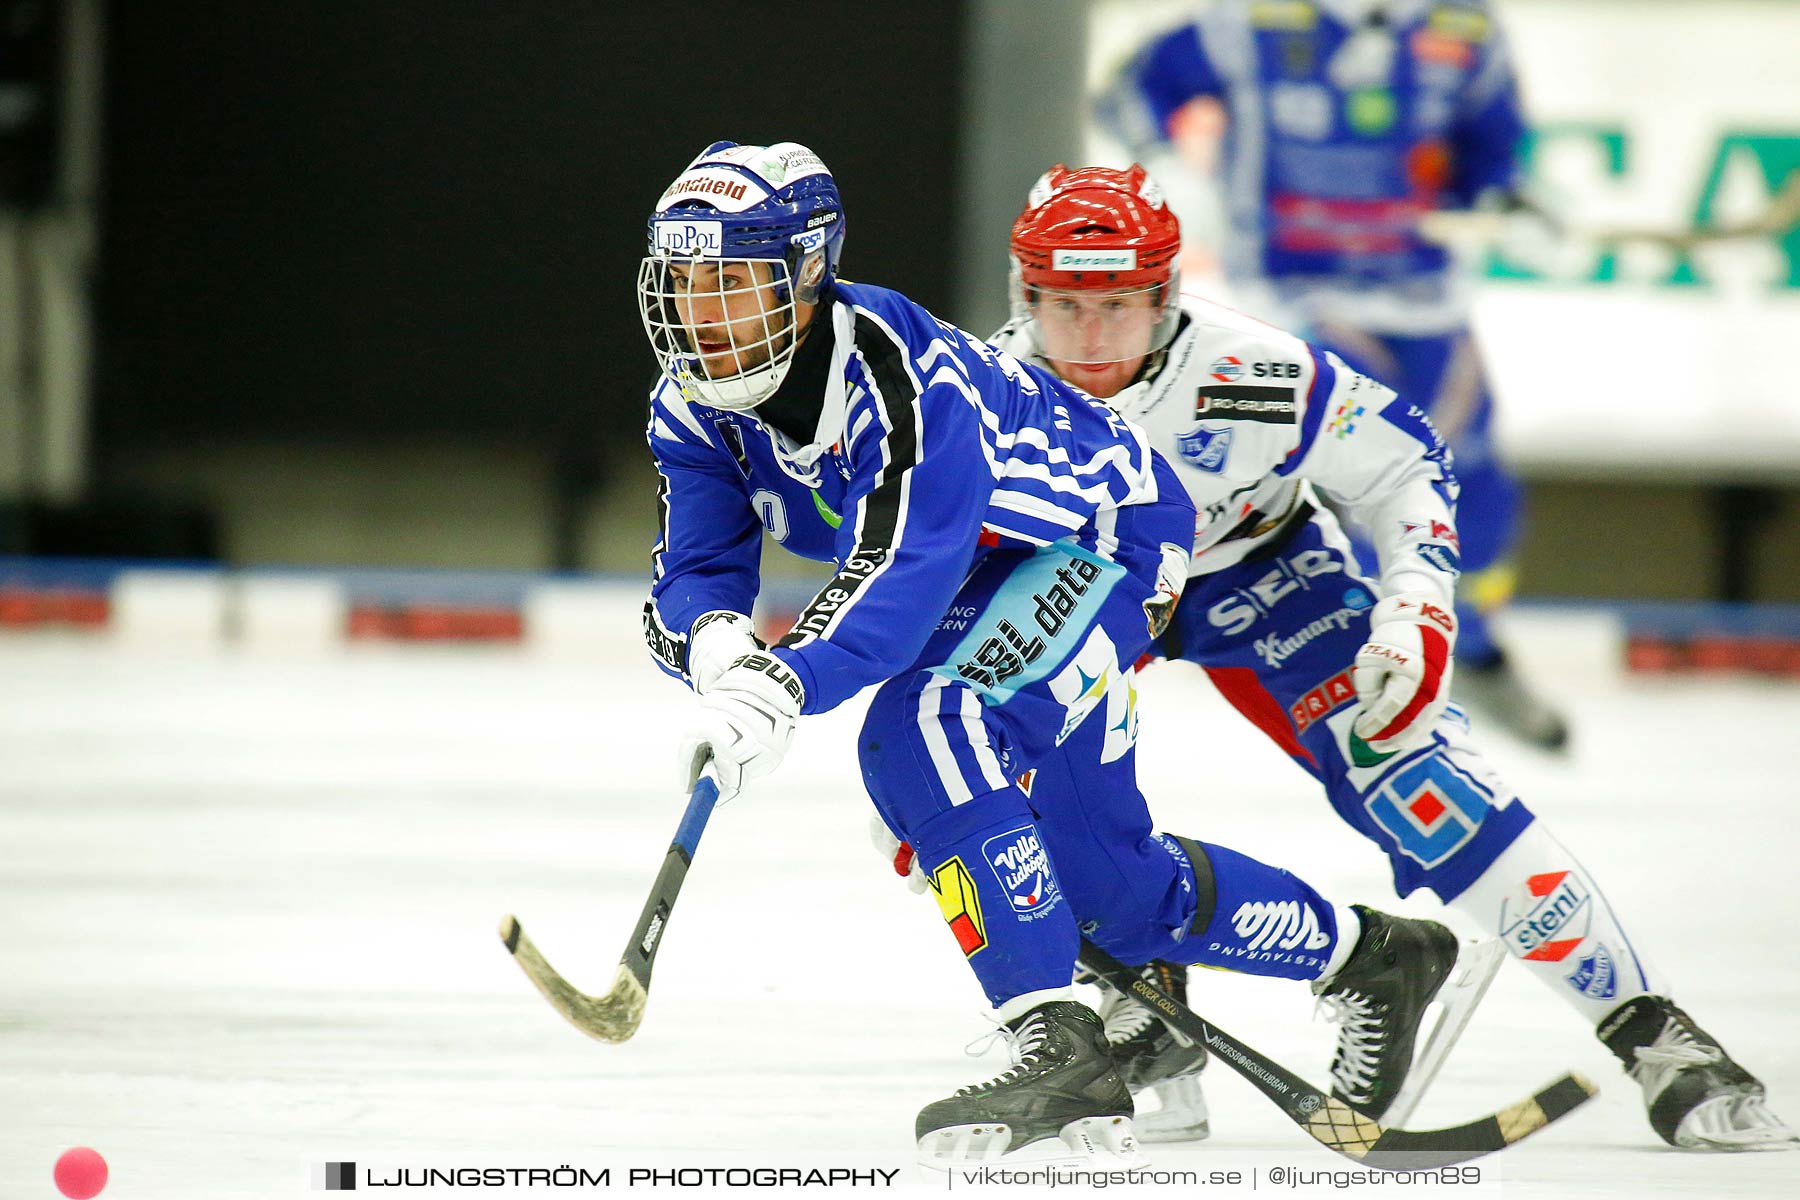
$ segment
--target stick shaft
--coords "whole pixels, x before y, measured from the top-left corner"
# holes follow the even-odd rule
[[[544,997],[577,1028],[600,1041],[619,1043],[632,1037],[642,1020],[651,972],[669,917],[719,793],[715,780],[702,776],[691,791],[688,805],[625,951],[611,988],[602,995],[588,995],[573,985],[547,962],[515,917],[507,916],[500,925],[500,936],[507,950]]]
[[[717,783],[711,778],[703,775],[695,785],[685,811],[621,960],[622,965],[636,977],[640,985],[647,989],[656,955],[672,909],[719,795]]]

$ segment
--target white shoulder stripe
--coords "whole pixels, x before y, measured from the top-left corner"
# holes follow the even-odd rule
[[[653,401],[703,441],[710,441],[703,426],[692,412],[689,404],[674,381],[664,376],[653,394]]]

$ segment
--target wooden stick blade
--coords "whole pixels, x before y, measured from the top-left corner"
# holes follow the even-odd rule
[[[1504,1149],[1536,1133],[1580,1107],[1599,1092],[1597,1086],[1579,1074],[1569,1072],[1524,1100],[1461,1126],[1432,1130],[1385,1129],[1373,1143],[1356,1147],[1332,1146],[1372,1166],[1389,1171],[1423,1169],[1453,1165]]]
[[[501,923],[499,932],[504,945],[528,978],[550,1004],[576,1028],[599,1041],[616,1044],[626,1041],[634,1035],[642,1021],[648,994],[635,975],[622,963],[609,992],[597,998],[576,988],[547,962],[515,917],[509,915]]]

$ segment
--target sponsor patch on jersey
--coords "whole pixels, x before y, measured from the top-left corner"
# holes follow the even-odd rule
[[[743,477],[748,480],[753,473],[742,432],[734,420],[726,416],[715,419],[714,425],[732,455]]]
[[[1312,724],[1344,704],[1356,700],[1350,669],[1347,668],[1311,689],[1290,707],[1289,714],[1297,733],[1303,733]]]
[[[723,247],[722,221],[669,220],[655,222],[653,247],[657,255],[692,258],[707,257],[716,258],[721,256]]]
[[[1214,361],[1208,369],[1215,380],[1222,383],[1230,383],[1242,377],[1244,370],[1242,361],[1234,356],[1222,356]]]
[[[664,625],[653,600],[647,600],[643,608],[642,627],[647,646],[654,657],[676,675],[686,675],[687,640],[685,636],[675,634]]]
[[[1034,826],[1022,826],[993,837],[983,843],[983,855],[992,868],[996,878],[1011,900],[1013,911],[1023,920],[1032,920],[1049,911],[1061,895],[1051,869],[1049,860]]]
[[[1270,423],[1294,423],[1298,414],[1294,389],[1286,387],[1249,385],[1231,386],[1206,385],[1198,389],[1195,412],[1196,420],[1246,420]],[[1262,366],[1284,364],[1256,364]]]
[[[1288,660],[1312,642],[1332,634],[1344,632],[1361,619],[1363,610],[1346,606],[1317,618],[1290,633],[1273,632],[1255,641],[1254,649],[1271,670],[1281,670]]]
[[[823,635],[830,627],[837,614],[854,599],[868,579],[884,566],[890,551],[886,548],[859,548],[842,566],[835,577],[818,593],[802,612],[789,632],[779,643],[784,646],[803,644],[806,639]]]
[[[1312,581],[1345,571],[1344,560],[1327,548],[1310,548],[1277,558],[1269,570],[1246,587],[1240,587],[1207,609],[1208,620],[1215,627],[1234,637],[1251,629],[1261,619],[1270,615],[1286,597],[1309,591],[1319,585]],[[1351,607],[1351,592],[1345,592],[1345,607]]]
[[[1579,960],[1573,973],[1564,980],[1578,992],[1591,999],[1604,1001],[1614,999],[1617,994],[1617,971],[1615,957],[1604,943],[1595,941],[1592,952]]]
[[[1338,439],[1342,440],[1354,432],[1357,420],[1364,415],[1366,410],[1364,405],[1356,403],[1349,398],[1340,403],[1327,426],[1327,430]]]
[[[1514,955],[1532,961],[1560,962],[1567,958],[1585,938],[1592,920],[1593,904],[1583,880],[1571,870],[1533,874],[1503,900],[1501,910],[1501,935]]]
[[[1380,410],[1381,417],[1396,428],[1411,436],[1431,452],[1428,457],[1441,456],[1446,444],[1427,414],[1417,405],[1401,399],[1395,399]]]
[[[1128,248],[1097,250],[1059,248],[1052,251],[1052,269],[1064,271],[1129,271],[1137,269],[1137,255],[1135,249]]]
[[[988,945],[978,891],[973,879],[960,857],[953,856],[932,872],[929,881],[941,913],[966,957],[971,957]]]
[[[1400,770],[1364,800],[1365,810],[1395,841],[1400,851],[1429,870],[1447,861],[1476,835],[1492,807],[1492,793],[1438,754],[1429,754]],[[1356,765],[1346,738],[1341,745],[1346,760]]]
[[[1400,524],[1402,535],[1408,535],[1424,530],[1430,539],[1443,542],[1460,552],[1460,541],[1456,530],[1450,525],[1434,518],[1426,522],[1402,521]]]
[[[1177,450],[1183,459],[1201,470],[1213,473],[1220,473],[1225,465],[1232,439],[1231,429],[1210,429],[1202,427],[1177,436]]]
[[[1126,568],[1066,543],[1040,548],[997,589],[959,643],[932,672],[972,687],[990,705],[1006,704],[1017,691],[1047,676],[1067,660],[1072,639],[1090,626]]]
[[[1449,574],[1461,574],[1460,558],[1450,547],[1433,543],[1422,543],[1416,547],[1417,555],[1439,570]]]

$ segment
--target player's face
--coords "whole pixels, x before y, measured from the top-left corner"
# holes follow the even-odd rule
[[[1162,315],[1158,298],[1160,289],[1110,291],[1039,289],[1032,306],[1043,352],[1058,375],[1102,400],[1114,396],[1130,383],[1150,352],[1153,335]]]
[[[796,327],[792,305],[780,297],[792,290],[778,288],[774,263],[754,260],[680,263],[669,267],[667,286],[682,328],[698,356],[701,369],[711,378],[728,378],[765,364],[789,343]]]

